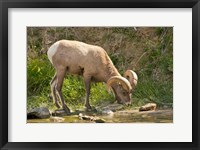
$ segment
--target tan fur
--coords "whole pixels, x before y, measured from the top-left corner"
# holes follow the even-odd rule
[[[112,76],[116,75],[120,76],[120,75],[110,59],[104,49],[98,46],[89,45],[82,42],[74,41],[63,40],[59,42],[59,45],[56,53],[52,58],[53,65],[57,68],[61,67],[67,68],[66,73],[72,74],[83,75],[83,73],[86,73],[91,76],[93,81],[100,82],[107,82],[108,79]]]
[[[54,43],[49,49],[47,53],[48,57],[52,64],[52,58],[55,54],[57,50],[59,45],[59,41],[55,43]]]

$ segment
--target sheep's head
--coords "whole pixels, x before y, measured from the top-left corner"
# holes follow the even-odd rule
[[[130,83],[132,87],[132,89],[136,89],[135,88],[137,84],[138,78],[137,74],[133,71],[131,70],[127,70],[124,74],[124,76]]]
[[[108,80],[107,85],[109,90],[112,89],[115,95],[117,102],[123,104],[131,104],[131,94],[132,88],[130,83],[126,78],[119,76],[114,76],[112,77]]]

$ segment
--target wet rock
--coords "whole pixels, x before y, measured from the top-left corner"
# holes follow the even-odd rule
[[[106,106],[100,107],[99,106],[98,111],[100,111],[100,112],[109,110],[114,112],[120,110],[121,110],[125,107],[121,104],[114,103],[116,104],[110,104]]]
[[[114,113],[114,112],[108,109],[106,110],[102,110],[102,112],[100,113],[107,115],[113,115]]]
[[[54,122],[59,122],[57,123],[62,122],[64,121],[64,118],[60,117],[50,117],[50,121],[56,123]]]
[[[57,109],[59,110],[54,110],[56,111],[52,112],[52,116],[59,116],[60,117],[70,115],[67,113],[66,112],[64,109]]]
[[[40,108],[36,108],[32,109],[29,113],[28,111],[27,118],[28,119],[45,119],[50,117],[51,115],[49,109],[45,107],[38,107]]]
[[[163,108],[164,109],[169,109],[169,106],[168,105],[164,105]]]
[[[154,103],[149,103],[145,105],[140,107],[139,110],[140,111],[145,111],[156,110],[157,105]]]
[[[83,115],[81,112],[79,115],[79,119],[83,120],[87,120],[98,123],[105,123],[105,120],[98,117],[93,116]]]
[[[115,112],[115,114],[120,115],[127,115],[138,114],[139,112],[139,111],[135,109],[132,109],[128,110],[123,110]]]
[[[100,118],[96,118],[94,121],[97,123],[105,123],[106,121],[104,119]]]
[[[97,109],[96,108],[92,106],[92,108],[90,109],[85,108],[85,111],[88,112],[92,112],[96,113],[97,111]]]
[[[171,103],[164,103],[163,105],[163,109],[168,109],[173,108],[173,104]]]
[[[148,115],[153,116],[165,117],[166,116],[173,116],[173,110],[171,109],[167,110],[160,110],[149,112],[148,111]]]

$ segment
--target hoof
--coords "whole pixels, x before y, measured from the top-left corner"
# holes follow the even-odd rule
[[[63,108],[66,113],[66,114],[70,114],[71,113],[69,108],[66,106],[63,107]]]
[[[88,112],[97,112],[96,108],[94,107],[87,108],[86,106],[85,111]]]

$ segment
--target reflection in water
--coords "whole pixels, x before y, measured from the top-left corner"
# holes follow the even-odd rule
[[[171,110],[159,110],[155,111],[142,112],[130,111],[125,111],[117,112],[111,115],[96,115],[96,116],[105,120],[107,124],[108,123],[173,123],[173,111]],[[58,117],[52,117],[48,119],[32,119],[26,121],[29,123],[93,123],[93,121],[85,120],[80,120],[78,116],[79,115],[70,115],[72,116]]]

